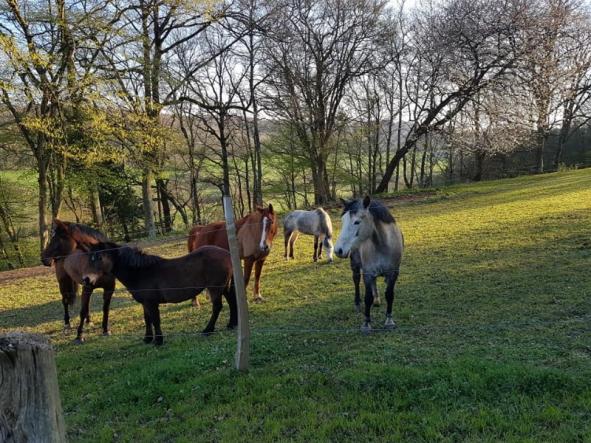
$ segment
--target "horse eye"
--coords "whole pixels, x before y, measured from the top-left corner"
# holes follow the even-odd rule
[[[358,220],[354,222],[354,225],[359,225],[360,224],[360,220]]]

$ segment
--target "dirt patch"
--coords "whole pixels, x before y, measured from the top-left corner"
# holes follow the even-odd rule
[[[8,271],[0,272],[0,284],[4,284],[9,283],[13,281],[21,279],[34,277],[52,274],[54,268],[42,266],[37,266],[35,267],[24,268]]]

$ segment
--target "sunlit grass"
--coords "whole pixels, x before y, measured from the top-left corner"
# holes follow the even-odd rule
[[[11,282],[0,289],[0,329],[37,331],[50,334],[56,346],[59,377],[69,437],[73,441],[383,441],[434,440],[455,441],[587,441],[591,439],[591,169],[571,172],[444,188],[413,201],[388,201],[405,235],[406,249],[395,299],[396,332],[362,336],[358,331],[362,319],[354,312],[352,284],[348,261],[312,264],[312,238],[299,237],[294,261],[284,262],[281,232],[264,271],[262,290],[266,303],[250,305],[252,334],[251,369],[247,375],[232,370],[236,336],[226,330],[206,339],[198,335],[209,318],[211,306],[201,295],[202,309],[197,311],[187,303],[162,308],[166,344],[161,349],[141,344],[143,321],[141,307],[124,292],[117,293],[111,310],[113,337],[100,337],[100,294],[94,295],[92,310],[96,327],[89,329],[85,346],[72,345],[73,335],[61,332],[61,306],[54,277],[48,276]],[[169,256],[185,253],[184,240],[150,250]],[[376,328],[384,320],[383,308],[373,310]],[[227,307],[217,323],[220,329],[227,321]],[[332,218],[338,230],[338,214]]]

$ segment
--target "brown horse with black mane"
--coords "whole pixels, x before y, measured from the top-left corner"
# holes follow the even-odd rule
[[[260,279],[263,265],[270,251],[273,239],[277,233],[277,222],[273,207],[270,203],[267,208],[258,208],[244,217],[236,221],[237,238],[239,246],[240,256],[244,261],[244,270],[245,286],[248,285],[253,266],[255,270],[254,296],[256,301],[262,301],[263,299],[260,293]],[[190,231],[188,241],[188,249],[190,253],[203,245],[214,245],[229,250],[228,240],[225,223],[220,221],[205,225],[194,226]],[[196,299],[192,302],[196,305]]]
[[[92,285],[107,275],[114,275],[128,290],[136,301],[143,305],[146,330],[143,342],[159,345],[163,344],[163,335],[161,330],[159,304],[164,303],[177,303],[192,298],[207,288],[211,297],[212,305],[212,317],[203,332],[206,336],[214,331],[215,324],[222,308],[222,296],[226,298],[230,308],[230,319],[227,327],[232,330],[237,324],[237,313],[235,293],[232,281],[232,266],[229,252],[221,248],[213,246],[204,246],[191,253],[181,257],[168,259],[146,253],[138,249],[107,242],[94,245],[90,249],[89,260],[90,264],[83,278]]]
[[[53,223],[51,239],[41,255],[41,261],[46,266],[55,265],[56,276],[62,297],[62,302],[64,309],[64,328],[69,330],[70,326],[69,306],[73,305],[78,291],[78,286],[83,283],[83,275],[89,263],[86,251],[89,246],[102,242],[108,241],[107,237],[98,231],[82,224],[65,222],[55,219]],[[108,324],[110,302],[115,288],[115,279],[111,276],[105,276],[94,284],[83,286],[79,325],[77,331],[76,341],[81,344],[84,340],[83,333],[84,320],[90,324],[89,305],[91,294],[95,288],[103,288],[103,316],[102,323],[103,335],[110,335]]]

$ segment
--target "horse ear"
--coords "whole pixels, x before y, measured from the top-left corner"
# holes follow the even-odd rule
[[[53,224],[56,230],[68,231],[66,226],[63,222],[58,219],[54,219]]]
[[[371,201],[369,196],[367,195],[366,195],[363,200],[363,205],[364,209],[367,209],[369,206]]]
[[[272,204],[270,204],[269,203],[268,208],[269,213],[273,214],[274,212],[274,210]]]

